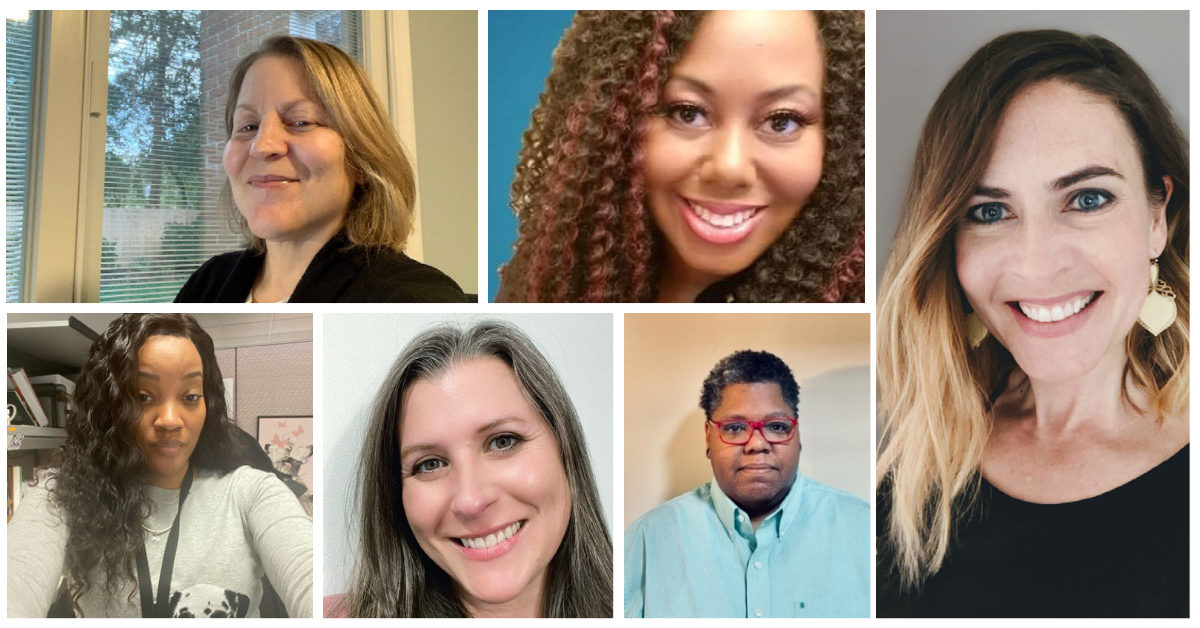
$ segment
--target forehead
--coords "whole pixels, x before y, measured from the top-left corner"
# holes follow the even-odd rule
[[[255,105],[260,101],[289,102],[301,99],[307,99],[319,105],[318,98],[308,81],[303,64],[298,59],[275,55],[268,55],[257,59],[246,72],[238,96],[237,104]]]
[[[404,390],[401,400],[400,435],[401,442],[434,441],[444,438],[455,438],[472,433],[478,428],[498,419],[514,416],[524,419],[530,426],[543,423],[526,399],[513,370],[502,360],[492,357],[472,359],[454,364],[445,372],[437,376],[420,379]]]
[[[138,352],[138,365],[141,370],[151,369],[155,371],[197,370],[202,361],[199,353],[192,341],[185,337],[155,335],[147,338],[143,343]]]
[[[821,86],[825,67],[815,16],[809,11],[713,11],[704,17],[672,72],[687,75],[724,88],[744,88],[747,92],[758,91],[762,82],[779,83],[801,82],[811,87]]]
[[[756,382],[754,383],[740,383],[727,385],[722,391],[720,404],[713,411],[714,418],[719,420],[723,417],[734,415],[745,415],[749,418],[754,418],[750,415],[762,415],[774,413],[790,413],[791,408],[783,396],[780,386],[774,382]]]
[[[1140,161],[1134,138],[1124,118],[1109,100],[1061,81],[1046,81],[1027,88],[1015,97],[1003,115],[985,177],[985,183],[1010,184],[1025,182],[1042,184],[1087,165],[1102,165],[1112,167],[1125,175],[1127,182],[1140,180]]]

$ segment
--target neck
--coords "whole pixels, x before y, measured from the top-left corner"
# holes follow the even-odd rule
[[[147,474],[144,478],[144,483],[160,488],[170,490],[179,490],[188,471],[188,467],[185,467],[177,472],[169,474]]]
[[[470,598],[460,589],[460,598],[472,617],[479,618],[543,618],[547,573],[545,569],[538,578],[524,591],[510,601],[494,604]]]
[[[1140,422],[1133,419],[1144,418],[1149,404],[1144,391],[1128,382],[1124,374],[1125,358],[1123,347],[1109,352],[1090,372],[1069,380],[1048,381],[1029,378],[1029,389],[1023,401],[1030,432],[1039,440],[1050,443],[1089,437],[1114,437],[1137,427]],[[1122,391],[1129,391],[1133,404],[1122,396]]]
[[[316,254],[340,230],[341,224],[337,223],[300,239],[281,241],[266,241],[266,253],[263,267],[251,290],[255,301],[268,303],[281,301],[290,297]]]
[[[669,258],[658,286],[656,301],[660,303],[693,303],[703,290],[722,278],[688,268],[673,252],[668,254]]]

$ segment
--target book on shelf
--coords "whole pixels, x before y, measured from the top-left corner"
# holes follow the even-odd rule
[[[44,427],[48,426],[50,422],[24,369],[16,369],[8,368],[8,376],[21,402],[28,411],[36,426]]]

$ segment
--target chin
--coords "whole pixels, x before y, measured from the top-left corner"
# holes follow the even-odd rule
[[[463,574],[453,574],[454,579],[467,595],[483,603],[494,605],[500,605],[513,601],[524,592],[526,588],[532,584],[529,579],[505,572],[491,572],[487,573]]]

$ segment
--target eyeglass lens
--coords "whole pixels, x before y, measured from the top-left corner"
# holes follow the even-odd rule
[[[754,430],[750,422],[746,421],[729,421],[722,424],[720,430],[722,438],[725,442],[732,444],[744,444],[749,441]],[[787,442],[791,437],[794,430],[793,422],[784,420],[777,420],[773,421],[767,421],[762,424],[761,432],[766,440],[771,443],[780,443]]]

